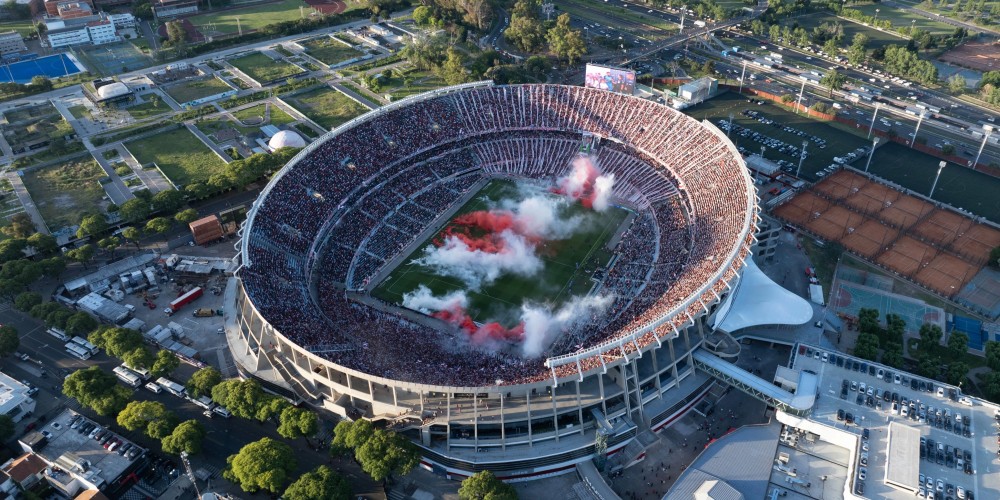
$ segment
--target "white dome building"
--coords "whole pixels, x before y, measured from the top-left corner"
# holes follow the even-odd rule
[[[287,147],[302,148],[306,146],[305,140],[297,133],[292,131],[282,130],[277,133],[270,138],[268,145],[273,151],[283,147]]]
[[[100,99],[104,100],[127,95],[132,92],[124,83],[116,82],[101,87],[97,89],[97,93]]]

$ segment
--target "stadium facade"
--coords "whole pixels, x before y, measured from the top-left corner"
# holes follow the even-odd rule
[[[350,418],[370,418],[403,433],[421,447],[425,468],[459,479],[486,468],[507,480],[526,480],[562,473],[595,456],[624,456],[642,431],[662,429],[699,403],[714,386],[713,378],[695,371],[693,353],[701,348],[733,357],[739,348],[713,332],[716,309],[727,310],[756,240],[757,196],[740,154],[717,128],[652,102],[600,90],[552,85],[496,86],[491,83],[475,83],[442,89],[394,103],[343,125],[303,150],[272,180],[250,212],[239,246],[241,267],[227,292],[227,339],[241,372],[288,396]],[[628,316],[568,349],[520,364],[507,358],[497,367],[469,352],[423,353],[406,334],[420,318],[389,320],[362,312],[375,302],[364,296],[368,277],[381,273],[393,255],[380,256],[370,242],[401,208],[442,184],[455,199],[461,191],[446,183],[501,176],[552,175],[567,165],[542,165],[526,152],[597,139],[596,144],[630,154],[603,165],[618,175],[614,196],[640,208],[679,206],[687,236],[683,262],[669,284],[644,281],[638,288],[658,291],[654,297],[638,293],[625,310]],[[391,190],[397,174],[415,184],[412,167],[462,149],[472,164],[436,170],[416,187],[385,202],[374,190]],[[482,151],[490,144],[503,144],[510,157],[491,157]],[[471,372],[445,356],[471,357]],[[377,358],[382,349],[391,353],[388,360]],[[655,265],[644,278],[655,277]]]

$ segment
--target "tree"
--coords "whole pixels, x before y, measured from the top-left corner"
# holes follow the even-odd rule
[[[351,496],[351,488],[346,479],[326,465],[322,465],[302,475],[285,490],[283,498],[287,500],[349,500]]]
[[[1000,246],[991,249],[988,263],[991,268],[1000,270]]]
[[[906,325],[905,321],[901,316],[894,314],[887,314],[886,319],[887,325],[885,338],[887,342],[902,343]]]
[[[545,31],[541,21],[538,16],[539,4],[537,0],[517,0],[511,15],[511,21],[508,27],[504,32],[505,39],[519,49],[528,52],[535,52],[540,49],[545,38]]]
[[[103,232],[107,229],[107,222],[104,216],[99,214],[93,214],[89,215],[85,215],[81,220],[76,234],[78,238],[83,238],[99,234]]]
[[[316,434],[318,427],[318,417],[314,412],[289,406],[280,413],[280,422],[277,430],[281,436],[290,439],[294,439],[300,437],[304,437],[308,442],[308,437]]]
[[[953,331],[949,336],[947,342],[947,350],[949,359],[956,360],[960,360],[968,351],[968,344],[969,338],[967,334],[957,331]]]
[[[835,38],[831,38],[826,40],[823,46],[823,51],[827,54],[831,56],[836,56],[839,50],[839,44]]]
[[[949,89],[952,93],[960,93],[965,91],[966,87],[966,79],[961,74],[957,73],[948,79]]]
[[[476,473],[462,481],[458,494],[460,500],[517,500],[518,496],[514,487],[496,478],[494,474],[487,470]]]
[[[67,319],[65,330],[68,335],[75,336],[85,336],[98,327],[99,323],[90,315],[81,311],[76,313],[75,313]]]
[[[1000,342],[996,341],[987,341],[985,344],[985,356],[987,365],[992,370],[1000,372]]]
[[[580,31],[572,29],[570,25],[571,21],[569,13],[564,13],[559,15],[554,26],[548,30],[546,37],[550,50],[556,57],[566,59],[568,64],[572,64],[586,53],[586,44],[581,35]]]
[[[155,357],[144,345],[133,349],[122,354],[119,358],[127,365],[139,369],[150,369],[155,362]]]
[[[87,263],[91,261],[94,257],[96,252],[94,246],[90,244],[86,244],[84,245],[66,252],[67,257],[84,265],[85,269],[87,267]]]
[[[25,212],[20,212],[10,217],[10,225],[2,228],[3,233],[13,238],[27,238],[35,232],[35,228],[31,217]]]
[[[211,396],[211,392],[213,387],[223,381],[221,373],[213,367],[209,366],[197,371],[192,375],[186,384],[186,388],[189,395],[193,398],[198,398],[204,396]]]
[[[176,355],[170,351],[164,349],[157,352],[155,356],[155,360],[150,370],[153,377],[160,377],[169,375],[171,373],[179,366],[180,362]]]
[[[879,334],[881,329],[878,318],[878,310],[869,308],[861,308],[858,313],[859,332],[871,334]]]
[[[413,444],[403,437],[393,432],[374,428],[368,420],[359,420],[354,422],[341,421],[336,427],[331,451],[342,450],[353,450],[355,458],[365,471],[376,481],[383,481],[395,473],[406,475],[419,463],[419,454]]]
[[[943,335],[941,328],[930,323],[924,323],[919,330],[920,341],[919,339],[919,350],[930,355],[936,354],[940,344],[941,339]]]
[[[0,357],[5,357],[15,352],[19,346],[19,333],[15,327],[8,325],[0,326]]]
[[[96,366],[79,370],[66,377],[63,384],[63,393],[77,400],[81,404],[90,408],[100,415],[105,416],[113,416],[123,409],[131,398],[133,394],[124,387],[117,383],[116,377]]]
[[[171,433],[177,425],[177,417],[161,403],[154,401],[130,401],[117,416],[116,420],[119,425],[131,431],[140,431],[153,439],[162,439]]]
[[[196,420],[188,420],[176,426],[171,433],[163,438],[161,442],[164,452],[177,455],[183,452],[190,454],[196,454],[200,453],[205,434],[204,426]]]
[[[461,52],[453,48],[449,48],[447,54],[447,58],[442,65],[440,70],[442,78],[450,85],[455,85],[467,82],[468,78],[464,64],[464,58]]]
[[[179,212],[175,215],[174,219],[178,222],[185,225],[198,219],[199,215],[196,209],[186,209]]]
[[[855,356],[868,360],[875,361],[878,355],[878,348],[879,344],[878,337],[873,334],[865,333],[860,333],[855,344],[854,352]]]
[[[88,340],[96,346],[104,350],[110,355],[116,357],[121,358],[127,353],[135,349],[143,347],[143,338],[141,333],[135,330],[103,325],[91,332],[88,336]]]
[[[228,409],[235,416],[248,419],[256,419],[258,407],[270,400],[255,380],[228,379],[214,386],[211,390],[212,400]]]
[[[162,234],[167,232],[172,227],[172,222],[170,219],[163,217],[157,217],[148,221],[145,227],[146,232],[152,234]]]
[[[263,490],[276,494],[280,492],[297,466],[297,461],[291,447],[281,442],[266,437],[258,441],[247,444],[236,454],[227,457],[227,467],[223,473],[223,477],[239,485],[245,491],[251,493]]]
[[[835,69],[826,73],[820,80],[820,84],[828,88],[830,90],[829,95],[832,99],[832,95],[835,90],[840,90],[847,79]]]
[[[848,49],[847,54],[848,62],[852,65],[858,65],[863,63],[866,58],[866,48],[869,38],[866,34],[858,32],[853,38],[851,46]]]
[[[6,415],[0,415],[0,442],[5,442],[12,438],[15,432],[15,424],[10,416]]]
[[[52,278],[56,278],[66,269],[66,260],[62,257],[58,256],[54,256],[40,262],[41,268],[45,276]]]
[[[429,7],[421,5],[415,8],[412,14],[412,17],[415,23],[419,26],[427,26],[433,18],[433,13]]]
[[[917,373],[925,377],[938,378],[940,371],[940,362],[938,358],[922,352],[918,355],[917,362]]]
[[[98,241],[97,245],[101,248],[109,252],[113,260],[114,257],[114,250],[121,246],[122,241],[120,237],[114,236],[110,236],[102,239]]]
[[[124,202],[120,207],[118,212],[121,218],[128,222],[138,222],[146,219],[149,215],[151,211],[149,202],[137,197]],[[122,233],[126,238],[134,241],[138,238],[132,238]]]
[[[896,368],[902,368],[904,364],[904,360],[902,350],[902,344],[893,342],[886,345],[883,354],[881,362],[888,366]]]
[[[27,248],[27,242],[25,239],[17,238],[15,239],[10,239],[0,242],[0,263],[4,263],[10,261],[25,258],[24,250]]]
[[[27,245],[33,248],[38,252],[42,254],[49,254],[53,253],[58,249],[58,245],[56,239],[50,235],[40,233],[36,233],[27,237]]]
[[[121,234],[125,239],[130,241],[134,243],[137,251],[139,248],[139,241],[142,235],[141,231],[134,227],[125,227]]]
[[[33,307],[42,303],[42,299],[41,295],[35,292],[29,292],[23,292],[16,296],[14,300],[14,308],[20,311],[25,312],[30,311]]]
[[[172,212],[180,208],[184,203],[184,195],[180,191],[173,189],[157,192],[151,199],[154,212]]]
[[[945,372],[945,378],[947,382],[953,385],[960,385],[964,380],[969,371],[969,368],[968,364],[962,361],[956,361],[949,364],[948,365]]]
[[[276,424],[280,424],[279,416],[287,409],[292,406],[282,398],[265,394],[262,400],[256,409],[254,416],[258,421],[263,422],[269,419],[273,419]]]

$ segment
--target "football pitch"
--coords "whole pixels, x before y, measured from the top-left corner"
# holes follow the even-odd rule
[[[443,235],[444,229],[431,236],[414,251],[373,290],[372,296],[402,306],[403,295],[417,290],[420,285],[427,286],[436,297],[459,291],[465,291],[469,302],[466,312],[477,322],[497,321],[510,328],[518,322],[522,303],[543,304],[555,309],[572,297],[588,294],[593,284],[590,278],[595,270],[606,265],[613,254],[606,246],[629,215],[629,210],[613,206],[603,212],[593,211],[573,202],[563,213],[565,218],[581,216],[588,218],[573,235],[563,240],[549,240],[536,249],[544,264],[538,275],[527,277],[506,273],[491,283],[486,283],[478,290],[472,290],[461,280],[439,274],[434,270],[414,262],[435,239]],[[472,211],[487,210],[498,200],[521,200],[522,192],[514,181],[493,180],[457,211],[451,220]]]

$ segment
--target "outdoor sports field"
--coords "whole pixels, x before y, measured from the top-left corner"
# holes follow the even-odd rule
[[[605,247],[629,214],[624,208],[612,207],[604,212],[594,212],[575,202],[563,212],[565,218],[581,215],[591,219],[568,239],[553,241],[543,244],[538,251],[545,265],[538,276],[524,277],[507,274],[477,290],[469,290],[461,280],[439,275],[433,270],[413,263],[441,232],[435,234],[422,244],[397,267],[372,293],[375,297],[401,305],[404,294],[414,291],[422,284],[438,296],[461,290],[465,291],[469,299],[468,313],[476,322],[498,321],[509,328],[517,324],[521,303],[546,304],[556,308],[571,297],[586,294],[592,285],[589,277],[593,270],[607,263],[612,254]],[[474,211],[487,209],[491,205],[490,200],[520,200],[522,192],[514,181],[494,180],[488,184],[460,209],[452,218]]]

